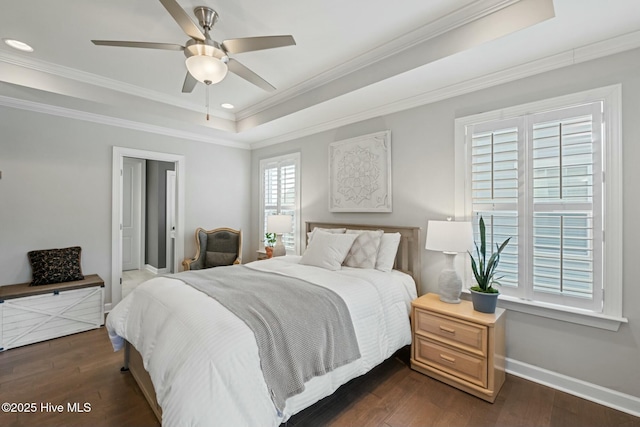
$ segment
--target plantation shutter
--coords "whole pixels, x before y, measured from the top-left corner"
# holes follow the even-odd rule
[[[279,169],[279,199],[280,199],[279,214],[293,215],[295,225],[296,199],[296,167],[294,162],[288,162],[281,165]],[[283,234],[283,242],[287,250],[295,251],[295,241],[294,237],[297,233],[295,229],[293,233]]]
[[[296,216],[298,211],[299,197],[298,169],[299,159],[299,154],[288,156],[284,156],[272,159],[268,159],[261,162],[262,175],[263,209],[261,223],[262,234],[259,239],[262,241],[266,232],[267,218],[269,215],[284,214],[293,216],[293,233],[283,234],[283,242],[287,251],[297,253],[298,240],[296,236],[299,234],[297,229],[298,223]]]
[[[496,244],[500,244],[509,237],[512,237],[511,242],[501,254],[496,276],[503,288],[511,288],[513,292],[518,292],[518,229],[520,224],[518,219],[519,209],[519,145],[522,138],[521,119],[510,119],[471,126],[470,138],[471,152],[471,194],[475,240],[479,243],[479,220],[482,215],[486,226],[487,248],[487,259],[495,250]]]
[[[510,236],[512,240],[501,255],[496,277],[500,277],[501,292],[508,295],[598,311],[602,309],[603,184],[602,163],[602,102],[594,102],[589,104],[467,126],[467,137],[470,165],[471,201],[477,242],[479,217],[483,216],[487,229],[487,243],[494,252],[497,246]]]
[[[599,311],[602,305],[602,215],[601,102],[532,115],[529,130],[529,165],[531,172],[529,176],[528,185],[532,201],[532,249],[529,257],[531,261],[533,292],[537,300],[591,309]]]

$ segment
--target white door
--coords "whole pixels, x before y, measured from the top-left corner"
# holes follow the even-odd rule
[[[175,235],[176,197],[175,199],[176,191],[176,175],[175,171],[166,171],[166,240],[167,238],[166,247],[166,267],[169,273],[175,273],[175,260],[174,247]]]
[[[122,225],[122,271],[141,269],[142,264],[141,257],[141,251],[142,199],[142,173],[144,160],[140,159],[124,157],[123,162],[123,172],[122,170],[123,182]]]

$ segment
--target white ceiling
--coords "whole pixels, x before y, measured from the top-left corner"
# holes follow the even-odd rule
[[[529,10],[542,10],[547,0],[404,0],[395,3],[381,0],[268,0],[177,0],[191,17],[194,6],[207,5],[221,15],[211,34],[216,41],[251,36],[293,34],[298,45],[232,56],[278,88],[275,92],[267,92],[230,73],[220,84],[210,86],[211,121],[205,120],[205,87],[199,83],[191,95],[180,93],[186,70],[182,52],[95,46],[91,39],[147,41],[183,44],[189,39],[157,0],[67,0],[59,2],[43,0],[16,0],[0,5],[0,38],[15,38],[34,46],[34,53],[22,53],[0,43],[0,104],[242,147],[261,146],[495,84],[502,81],[640,46],[640,8],[637,0],[553,0],[555,17],[503,36],[487,33],[515,21],[498,14],[529,3]],[[230,111],[218,107],[225,101],[237,107]],[[454,31],[469,29],[454,41]]]

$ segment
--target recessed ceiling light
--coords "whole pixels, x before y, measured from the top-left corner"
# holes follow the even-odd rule
[[[235,106],[229,103],[224,103],[220,105],[222,106],[220,107],[227,109],[233,109],[234,107]]]
[[[17,40],[11,39],[3,39],[4,42],[9,46],[15,49],[26,52],[33,52],[34,50],[32,47],[25,43]]]

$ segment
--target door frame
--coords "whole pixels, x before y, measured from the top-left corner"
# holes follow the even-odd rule
[[[174,255],[173,263],[174,271],[178,272],[179,260],[184,258],[185,184],[185,157],[181,155],[113,146],[112,188],[112,266],[111,289],[111,304],[110,308],[115,306],[122,299],[122,232],[121,228],[122,220],[122,189],[123,183],[122,172],[124,157],[130,157],[151,160],[170,162],[175,163],[176,183],[176,205]]]

